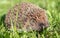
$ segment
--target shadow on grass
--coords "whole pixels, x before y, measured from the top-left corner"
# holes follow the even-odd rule
[[[1,24],[5,25],[4,21],[5,19],[5,15],[6,17],[5,13],[4,15],[0,17],[0,25],[3,25]]]

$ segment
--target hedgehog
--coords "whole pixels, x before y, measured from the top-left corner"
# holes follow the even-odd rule
[[[6,14],[5,21],[6,27],[9,29],[11,29],[12,26],[16,26],[16,29],[20,29],[28,31],[34,30],[37,31],[41,31],[43,29],[48,27],[49,26],[48,21],[47,15],[46,14],[46,10],[45,10],[42,8],[41,8],[37,5],[30,3],[23,2],[23,3],[18,4],[13,7],[11,8],[13,9],[8,10],[8,13]]]

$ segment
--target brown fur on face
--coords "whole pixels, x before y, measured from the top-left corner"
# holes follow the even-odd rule
[[[15,6],[11,9],[9,10],[6,16],[5,21],[6,26],[7,24],[8,29],[12,28],[10,27],[16,25],[17,29],[24,29],[28,31],[32,29],[33,30],[39,31],[44,28],[48,27],[48,21],[45,10],[35,5],[30,3],[24,3],[26,2],[19,4]]]

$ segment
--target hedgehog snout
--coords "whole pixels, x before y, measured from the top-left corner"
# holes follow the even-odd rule
[[[42,30],[45,26],[45,24],[43,23],[39,23],[39,28],[40,26]]]

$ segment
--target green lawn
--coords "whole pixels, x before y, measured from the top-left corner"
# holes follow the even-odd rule
[[[0,38],[38,38],[36,37],[41,38],[60,38],[60,25],[59,27],[60,23],[60,0],[0,0]],[[15,4],[20,3],[22,2],[30,2],[39,6],[47,11],[47,14],[49,22],[49,27],[46,29],[40,32],[39,33],[35,31],[29,32],[22,32],[12,31],[8,31],[5,26],[4,23],[4,18],[6,13],[7,15],[8,10],[14,6]]]

